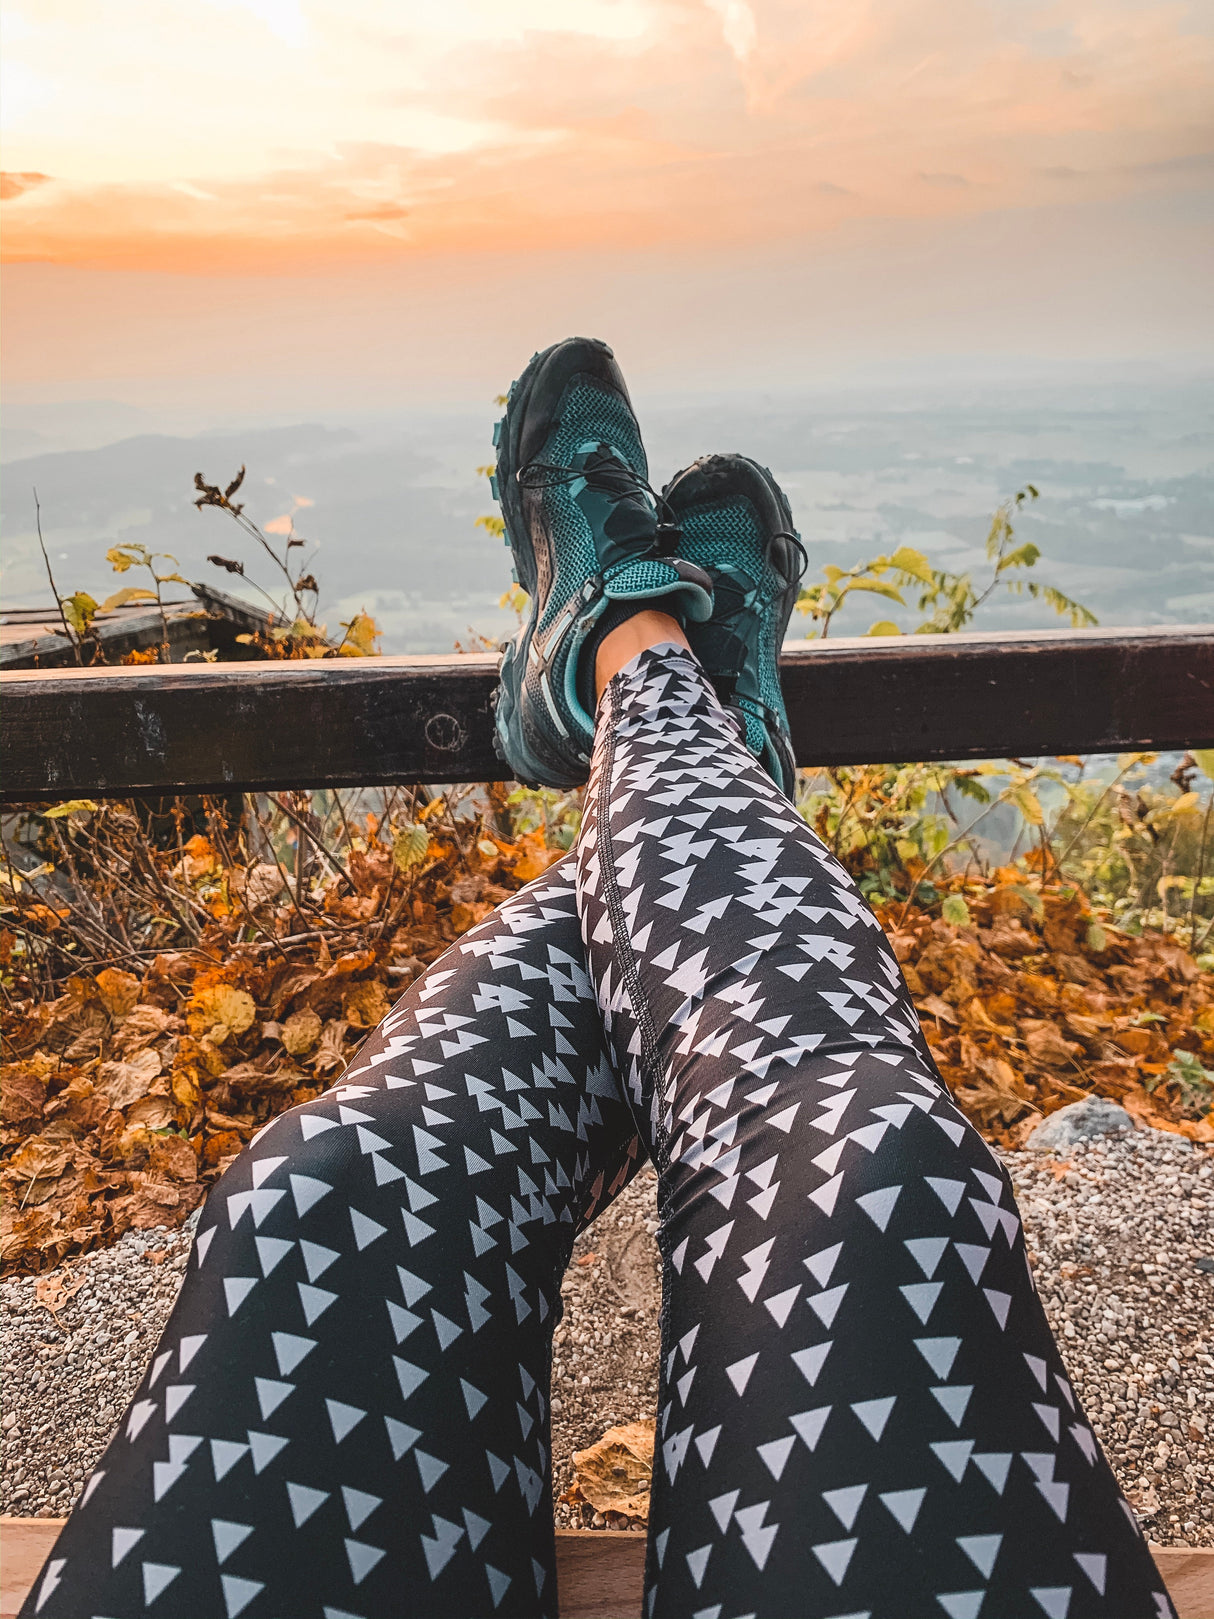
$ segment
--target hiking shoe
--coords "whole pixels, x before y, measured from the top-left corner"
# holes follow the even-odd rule
[[[529,617],[505,648],[495,706],[495,745],[515,777],[526,784],[570,788],[588,779],[594,732],[593,655],[607,630],[643,605],[669,613],[682,623],[706,621],[713,606],[709,576],[674,554],[678,533],[659,516],[659,500],[647,482],[647,461],[623,377],[606,343],[572,337],[535,356],[511,389],[505,414],[495,431],[497,466],[494,482],[515,564],[515,579],[530,594]]]
[[[711,575],[715,604],[711,618],[685,628],[691,646],[725,706],[735,709],[744,723],[747,746],[786,794],[794,796],[795,766],[777,660],[806,564],[806,555],[793,525],[789,502],[769,471],[739,454],[705,456],[677,475],[662,493],[681,532],[679,555]]]

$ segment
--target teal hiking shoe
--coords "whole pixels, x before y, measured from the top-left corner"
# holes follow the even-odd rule
[[[670,614],[685,626],[707,620],[713,607],[710,577],[676,553],[678,530],[663,518],[664,507],[647,482],[647,461],[623,377],[607,344],[573,337],[537,354],[511,388],[505,415],[496,428],[497,466],[494,482],[515,564],[515,578],[530,596],[529,617],[505,649],[495,703],[495,746],[517,780],[562,789],[586,782],[594,735],[593,654],[606,631],[644,605]]]
[[[724,704],[738,712],[744,724],[747,746],[786,794],[794,796],[795,766],[777,660],[806,565],[806,554],[794,527],[789,502],[769,471],[739,454],[705,456],[675,476],[661,493],[680,532],[679,555],[711,575],[715,604],[710,620],[686,625],[689,643]]]

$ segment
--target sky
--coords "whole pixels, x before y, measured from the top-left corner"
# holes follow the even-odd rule
[[[892,373],[909,366],[1209,365],[1211,348],[1214,7],[1209,0],[390,0],[9,0],[3,11],[4,386],[9,403],[111,399],[198,421],[484,398],[504,386],[534,348],[577,329],[606,337],[647,386],[672,393]]]

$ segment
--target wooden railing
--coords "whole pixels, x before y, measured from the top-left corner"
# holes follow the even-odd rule
[[[492,745],[491,697],[496,678],[496,656],[454,655],[18,672],[0,677],[2,800],[12,803],[80,797],[489,780],[508,774]],[[1214,745],[1214,626],[1175,627],[826,641],[786,648],[780,663],[797,757],[802,765],[1080,754]]]

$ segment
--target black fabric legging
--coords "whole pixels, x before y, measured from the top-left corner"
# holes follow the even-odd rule
[[[126,1420],[91,1479],[23,1613],[113,1619],[375,1619],[557,1614],[548,1440],[551,1336],[561,1311],[559,1284],[575,1236],[649,1154],[658,1168],[664,1281],[661,1382],[645,1595],[649,1619],[1028,1619],[1158,1619],[1172,1612],[1142,1538],[1072,1391],[1033,1287],[1009,1179],[938,1080],[889,945],[847,876],[749,756],[689,654],[662,648],[643,654],[607,687],[578,850],[459,941],[404,996],[330,1093],[271,1122],[211,1192],[178,1304]]]

